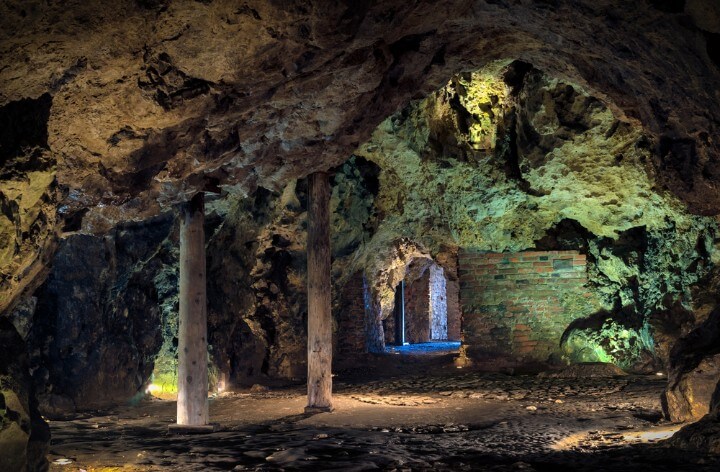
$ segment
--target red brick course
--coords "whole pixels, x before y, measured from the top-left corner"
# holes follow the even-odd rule
[[[518,253],[488,253],[461,251],[458,256],[459,265],[460,299],[464,322],[463,327],[464,341],[470,355],[487,356],[499,355],[524,360],[546,361],[552,353],[560,354],[560,337],[570,322],[584,314],[567,312],[561,303],[564,297],[577,297],[581,299],[591,295],[585,285],[587,281],[586,256],[575,251],[530,251]]]
[[[364,279],[362,273],[358,272],[349,279],[343,288],[340,299],[340,306],[336,316],[337,330],[334,337],[337,355],[342,359],[351,357],[366,352],[365,316],[366,318],[364,299]]]

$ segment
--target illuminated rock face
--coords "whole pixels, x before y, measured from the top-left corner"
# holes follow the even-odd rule
[[[699,364],[693,369],[684,373],[680,376],[673,379],[675,382],[665,394],[667,414],[671,420],[681,422],[696,421],[709,413],[712,396],[720,380],[720,355],[716,355],[701,360]]]
[[[35,98],[28,98],[0,105],[0,200],[0,293],[0,311],[6,310],[11,303],[14,295],[24,290],[32,290],[42,279],[54,248],[55,219],[58,208],[58,197],[56,177],[56,158],[49,148],[47,123],[52,105],[52,98],[48,93]]]
[[[717,408],[717,394],[713,398],[720,381],[720,346],[718,342],[720,338],[720,309],[716,308],[700,326],[679,340],[670,353],[669,373],[669,384],[663,398],[663,407],[667,416],[674,421],[689,421],[698,420],[713,409],[713,402]]]
[[[109,342],[132,322],[149,324],[131,341],[132,373],[96,383],[95,395],[125,379],[128,392],[146,381],[152,366],[139,358],[157,356],[172,370],[173,255],[171,249],[138,279],[132,265],[82,275],[83,304],[71,298],[77,251],[107,266],[102,241],[131,221],[148,221],[201,189],[219,191],[221,211],[208,244],[210,339],[214,364],[239,382],[269,377],[294,378],[304,373],[304,175],[337,166],[333,199],[333,279],[340,290],[352,273],[367,277],[368,331],[378,331],[392,309],[395,288],[415,258],[433,258],[453,277],[456,269],[447,257],[462,248],[476,251],[577,250],[587,256],[588,281],[600,309],[612,318],[625,312],[639,328],[654,331],[655,357],[663,362],[679,334],[686,334],[715,307],[718,284],[705,284],[717,258],[715,219],[693,215],[716,215],[720,209],[720,144],[717,140],[720,60],[710,41],[720,33],[716,3],[710,0],[623,2],[588,0],[467,2],[455,0],[408,2],[250,2],[144,1],[4,2],[0,16],[0,311],[34,339],[41,355],[55,342],[56,354],[72,345],[69,336],[86,321],[87,340],[100,335],[100,320],[82,307],[107,310],[118,323],[106,329],[100,346],[120,350],[128,345]],[[118,284],[126,296],[134,280],[139,310],[145,303],[151,316],[126,318],[113,290]],[[78,323],[47,338],[59,311],[47,307],[54,293]],[[55,250],[69,271],[48,274]],[[75,352],[81,366],[95,366],[86,354]],[[53,381],[67,367],[55,358]],[[587,339],[596,339],[597,330],[578,330]]]
[[[522,256],[522,250],[575,251],[587,265],[586,276],[552,308],[563,307],[555,316],[548,316],[539,296],[523,305],[535,288],[520,266],[513,276],[529,286],[517,285],[498,291],[466,279],[480,275],[475,269],[466,275],[463,305],[467,351],[511,354],[514,326],[536,325],[536,337],[514,350],[526,351],[519,356],[547,360],[552,353],[572,361],[611,361],[633,370],[648,371],[665,363],[669,347],[692,319],[684,320],[703,286],[716,258],[716,220],[690,215],[671,193],[658,191],[649,162],[650,151],[642,129],[619,122],[606,107],[574,85],[551,79],[525,63],[503,62],[462,79],[454,78],[445,88],[384,121],[357,153],[381,167],[379,192],[374,202],[383,217],[371,239],[357,254],[375,290],[381,318],[387,318],[392,306],[392,288],[414,252],[431,257],[449,246],[461,249],[460,263],[465,252],[496,252],[500,258]],[[527,323],[518,317],[513,327],[492,318],[498,307],[526,310]],[[476,102],[488,104],[473,111],[463,105],[462,96],[472,96]],[[477,136],[494,135],[495,147],[476,146]],[[677,326],[670,329],[664,321],[672,307]],[[397,247],[404,257],[394,256]],[[562,341],[566,352],[558,352]]]
[[[519,58],[552,76],[577,85],[605,104],[619,120],[645,126],[652,167],[662,182],[697,211],[712,214],[720,205],[712,183],[718,176],[718,143],[713,138],[718,122],[714,106],[719,74],[702,36],[717,33],[712,2],[699,0],[687,4],[688,18],[680,10],[654,7],[664,2],[556,1],[480,2],[471,6],[464,1],[355,3],[331,2],[270,3],[252,0],[239,9],[233,0],[163,2],[125,0],[112,3],[97,1],[56,4],[5,2],[1,22],[0,107],[17,107],[25,100],[52,100],[45,124],[48,157],[57,162],[56,177],[62,191],[61,224],[79,225],[83,231],[102,233],[120,221],[157,215],[162,205],[183,201],[199,189],[221,186],[232,192],[252,192],[259,186],[278,192],[292,179],[342,163],[382,120],[415,98],[425,96],[443,85],[455,73],[480,69],[493,61]],[[470,91],[468,109],[479,117],[480,128],[474,128],[467,139],[474,150],[493,148],[494,129],[484,127],[502,107],[502,95],[496,103],[475,100]],[[6,281],[1,288],[6,300],[14,300],[20,287]],[[11,278],[23,269],[3,261],[3,269]],[[51,214],[38,228],[47,233],[54,222]],[[18,252],[34,260],[37,248],[26,247]],[[543,122],[541,132],[569,123]],[[468,74],[456,81],[461,87]]]
[[[671,367],[669,371],[669,384],[663,398],[663,406],[666,416],[676,421],[692,421],[702,418],[697,422],[685,427],[671,439],[670,444],[675,447],[688,450],[710,451],[715,454],[720,453],[720,390],[718,360],[720,353],[720,310],[715,309],[699,327],[680,340],[671,353]]]
[[[412,271],[413,260],[436,261],[452,281],[458,279],[455,251],[567,251],[583,263],[582,279],[557,301],[531,300],[511,325],[495,320],[482,306],[508,306],[512,299],[532,296],[536,283],[497,292],[494,302],[476,304],[472,287],[459,298],[464,316],[465,356],[481,358],[505,342],[505,352],[523,361],[557,362],[610,361],[636,371],[662,366],[669,347],[683,328],[668,329],[656,347],[653,339],[657,312],[692,303],[700,279],[708,274],[714,255],[715,220],[689,215],[671,194],[655,190],[642,130],[619,122],[596,99],[521,62],[502,61],[476,73],[454,78],[446,87],[387,119],[347,162],[334,170],[332,203],[334,293],[340,294],[352,274],[363,273],[368,289],[355,302],[367,306],[365,341],[376,338],[380,351],[394,302],[393,288]],[[44,406],[62,408],[130,397],[149,380],[172,391],[174,376],[176,241],[165,219],[115,228],[108,236],[72,235],[61,241],[54,272],[35,297],[33,349],[46,355],[38,359],[41,391],[52,386],[54,398],[44,398]],[[251,197],[212,198],[216,213],[208,226],[209,334],[213,367],[234,384],[250,384],[272,378],[297,379],[304,377],[306,182],[292,181],[281,192],[259,189]],[[113,329],[91,313],[103,313],[126,324],[147,326],[143,334],[117,344]],[[100,372],[105,358],[133,366],[119,377]],[[91,267],[79,302],[73,294],[79,265]],[[111,354],[120,347],[134,356],[131,360]],[[353,302],[336,298],[336,312]],[[78,377],[65,375],[69,358]],[[89,262],[73,256],[81,245]],[[52,319],[65,320],[68,330],[47,321]],[[118,300],[131,300],[132,307],[121,307]],[[149,312],[140,323],[134,313]],[[504,329],[510,333],[505,337],[491,334]],[[130,264],[129,258],[140,258],[144,264]],[[85,324],[85,334],[74,332]]]

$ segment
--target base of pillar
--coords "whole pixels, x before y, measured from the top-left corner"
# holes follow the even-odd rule
[[[176,434],[180,435],[185,434],[204,434],[213,433],[219,430],[218,424],[198,425],[191,425],[169,424],[168,427],[168,432],[171,434]]]
[[[335,409],[331,406],[326,407],[314,406],[306,406],[304,410],[306,414],[310,414],[327,413],[331,412]]]

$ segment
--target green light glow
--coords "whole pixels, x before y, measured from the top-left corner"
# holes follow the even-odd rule
[[[584,362],[601,362],[614,364],[624,369],[630,368],[641,361],[646,354],[654,352],[654,344],[647,325],[643,325],[640,329],[630,329],[608,317],[599,330],[585,329],[573,331],[566,339],[562,347],[567,360],[573,363]]]

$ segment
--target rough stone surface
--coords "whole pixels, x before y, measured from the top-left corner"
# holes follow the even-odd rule
[[[429,276],[430,320],[430,340],[448,340],[448,319],[450,315],[448,312],[447,285],[444,270],[436,264],[432,264],[429,268]]]
[[[707,320],[687,335],[680,339],[671,352],[668,376],[668,386],[663,396],[663,406],[666,416],[675,421],[687,421],[696,420],[710,412],[712,417],[716,417],[720,407],[717,390],[720,379],[720,309],[716,308],[709,316]]]
[[[539,374],[540,377],[561,378],[574,378],[581,379],[609,377],[618,377],[628,375],[624,371],[617,366],[610,363],[590,362],[588,363],[580,363],[574,364],[557,371]]]
[[[260,189],[253,197],[241,198],[232,206],[222,224],[208,242],[209,308],[210,341],[218,368],[234,382],[246,385],[271,379],[301,379],[305,377],[307,303],[306,286],[306,252],[307,182],[303,179],[291,182],[281,193]],[[343,297],[345,286],[352,285],[353,275],[348,261],[373,231],[372,201],[377,190],[376,167],[361,159],[353,159],[335,169],[331,202],[331,239],[333,259],[333,302],[336,324],[365,325],[365,316],[356,321],[347,317],[359,306],[361,313],[364,306],[362,290],[353,292],[358,298],[350,300]],[[345,349],[354,341],[335,339]]]
[[[513,77],[523,71],[522,64],[496,65],[465,80],[462,87],[454,82],[425,100],[416,103],[381,124],[370,140],[356,152],[382,167],[380,192],[375,203],[385,217],[367,248],[368,266],[386,265],[393,259],[387,239],[406,239],[424,252],[434,252],[443,243],[470,249],[500,252],[543,247],[550,249],[583,249],[591,260],[589,277],[606,308],[631,305],[644,317],[664,306],[671,298],[689,298],[690,286],[707,272],[707,254],[712,251],[716,223],[710,218],[697,218],[687,214],[672,195],[657,191],[648,162],[649,155],[641,129],[617,121],[606,107],[574,87],[531,70],[519,79]],[[470,125],[462,120],[478,121],[458,100],[462,95],[489,93],[488,104],[494,100],[496,87],[505,90],[506,103],[504,113],[495,115],[499,145],[493,150],[472,148]],[[560,120],[578,121],[577,126],[569,124],[548,129],[549,123]],[[552,234],[563,233],[566,240],[546,240]],[[382,293],[383,306],[390,304],[390,294]],[[514,95],[512,86],[513,80],[520,80]],[[513,124],[521,115],[527,123]],[[674,271],[678,263],[689,270]]]
[[[368,282],[366,328],[367,350],[384,350],[382,322],[392,311],[396,284],[411,273],[413,260],[437,260],[449,278],[456,277],[457,264],[451,256],[459,245],[483,250],[540,247],[551,249],[581,249],[588,252],[589,279],[602,307],[625,306],[642,321],[660,309],[692,299],[691,287],[706,275],[713,259],[715,223],[713,219],[689,216],[670,194],[655,191],[642,158],[647,155],[639,130],[616,121],[597,99],[522,64],[505,62],[459,78],[426,100],[415,103],[382,124],[371,139],[347,163],[335,169],[333,193],[333,278],[336,282],[336,300],[349,275],[362,270]],[[304,265],[305,181],[291,181],[280,193],[260,188],[252,196],[217,199],[218,214],[208,240],[210,344],[218,373],[238,383],[255,383],[257,378],[299,379],[304,375],[305,285]],[[162,347],[153,376],[162,384],[171,383],[174,369],[173,323],[175,270],[171,256],[152,278],[163,319]],[[589,157],[613,147],[626,149],[629,157],[609,162]],[[492,116],[477,105],[487,99]],[[598,213],[605,216],[604,225],[597,225]],[[669,332],[666,344],[671,343],[677,332]],[[461,119],[470,120],[465,131]]]
[[[33,388],[29,373],[24,342],[11,323],[6,319],[0,318],[0,387],[0,471],[27,471],[31,472],[48,470],[46,455],[48,451],[50,436],[48,425],[42,418],[37,408],[37,402],[33,395]]]
[[[61,241],[48,280],[35,294],[38,299],[28,345],[33,375],[44,413],[56,414],[97,405],[128,401],[141,391],[153,368],[153,357],[158,351],[162,342],[161,329],[161,302],[153,280],[167,266],[172,266],[177,257],[172,243],[166,242],[173,223],[172,217],[165,216],[143,223],[121,225],[103,237],[81,234],[69,236]]]
[[[720,382],[720,355],[703,358],[695,368],[681,375],[665,394],[668,415],[672,420],[685,422],[696,421],[710,412],[712,396]]]
[[[400,356],[387,356],[377,361],[395,372],[391,377],[378,379],[378,373],[364,369],[361,375],[337,376],[334,402],[339,406],[334,413],[310,416],[302,414],[307,399],[302,388],[230,391],[215,398],[210,408],[220,426],[218,431],[209,435],[167,436],[167,417],[172,415],[173,402],[149,401],[133,408],[124,407],[58,423],[53,458],[73,454],[74,466],[88,470],[125,464],[130,456],[134,467],[189,471],[201,469],[210,471],[270,469],[303,470],[398,470],[469,471],[568,470],[586,472],[644,470],[675,472],[679,470],[716,471],[720,458],[700,451],[689,454],[651,438],[671,433],[674,428],[661,420],[658,397],[664,381],[655,377],[547,378],[525,375],[482,374],[452,369],[448,372],[428,371],[429,365],[398,362]],[[175,450],[191,450],[193,454],[176,454]],[[81,451],[74,450],[77,443],[85,445]],[[146,446],[151,437],[153,447]]]
[[[333,310],[337,315],[337,321],[334,342],[336,350],[333,356],[335,366],[339,366],[366,352],[365,319],[367,315],[364,301],[367,288],[366,280],[361,272],[357,272],[347,279],[347,283],[343,286],[338,306]]]
[[[23,333],[29,333],[28,346],[44,413],[60,416],[74,410],[138,399],[149,382],[155,394],[175,394],[177,374],[178,252],[177,230],[171,214],[142,222],[121,224],[104,236],[71,234],[61,240],[48,280],[12,312],[10,318]],[[305,182],[290,184],[282,194],[261,190],[251,197],[228,201],[208,197],[207,208],[208,312],[211,389],[222,380],[225,386],[303,379],[305,375],[305,255],[304,238],[306,197]],[[336,295],[344,286],[343,261],[364,238],[363,224],[370,218],[368,202],[372,202],[373,166],[352,161],[336,171],[333,193],[333,251],[338,265]]]
[[[168,245],[158,257],[117,248],[125,224],[152,225],[156,216],[200,190],[219,192],[217,205],[225,208],[210,231],[208,250],[212,357],[220,372],[240,382],[257,377],[298,378],[304,371],[304,175],[335,167],[333,264],[336,298],[349,277],[361,271],[368,284],[364,301],[367,350],[383,350],[383,322],[392,312],[395,288],[417,258],[435,259],[448,274],[453,270],[441,255],[457,253],[458,248],[487,251],[580,250],[587,255],[588,283],[615,324],[593,326],[588,337],[633,326],[654,335],[654,358],[638,363],[666,362],[673,342],[707,317],[717,305],[717,215],[720,210],[720,144],[718,139],[720,84],[717,7],[711,0],[617,2],[609,0],[554,0],[329,2],[193,1],[74,1],[69,2],[5,1],[0,9],[0,310],[29,341],[46,404],[124,397],[147,380],[157,352],[165,373],[173,370],[173,251]],[[694,346],[693,363],[713,353]],[[684,361],[674,364],[679,378],[687,366]]]
[[[406,278],[405,283],[405,322],[404,326],[405,334],[405,342],[412,343],[410,344],[428,342],[431,338],[430,271],[431,261],[427,259],[416,259],[409,268],[410,272]]]
[[[34,290],[41,281],[54,250],[55,234],[55,218],[60,197],[56,179],[56,158],[49,148],[47,124],[52,104],[52,98],[48,93],[35,98],[29,98],[0,105],[0,186],[0,312],[6,311],[16,300],[19,295]]]
[[[250,2],[240,9],[231,1],[140,2],[125,0],[111,3],[95,1],[57,4],[9,2],[2,4],[0,106],[15,107],[23,101],[50,97],[53,103],[43,121],[48,150],[57,163],[57,182],[63,190],[64,216],[90,232],[103,232],[119,221],[157,214],[163,204],[182,201],[202,188],[222,186],[230,191],[251,192],[259,186],[280,191],[290,180],[343,162],[383,119],[415,97],[426,95],[444,84],[454,73],[476,69],[498,60],[520,59],[597,97],[592,105],[605,104],[622,123],[642,124],[647,133],[649,169],[697,212],[711,214],[720,207],[713,183],[718,174],[718,145],[713,139],[719,119],[710,104],[718,101],[720,75],[701,32],[716,30],[711,15],[693,13],[708,8],[708,2],[690,2],[688,17],[649,2],[576,1],[532,2],[528,0],[470,3],[460,0],[433,2],[336,3],[319,0],[303,4]],[[471,134],[470,144],[478,149],[492,147],[493,129]],[[557,123],[561,130],[593,123],[573,120],[574,109],[567,109]],[[557,128],[552,120],[543,124],[543,132]],[[20,269],[4,265],[12,278]],[[494,115],[502,103],[489,107]],[[19,287],[5,286],[12,295]],[[49,218],[42,230],[55,223]]]
[[[668,445],[675,448],[682,450],[686,453],[708,453],[716,455],[720,454],[720,419],[715,415],[708,415],[699,421],[685,427],[673,436],[670,440]]]

